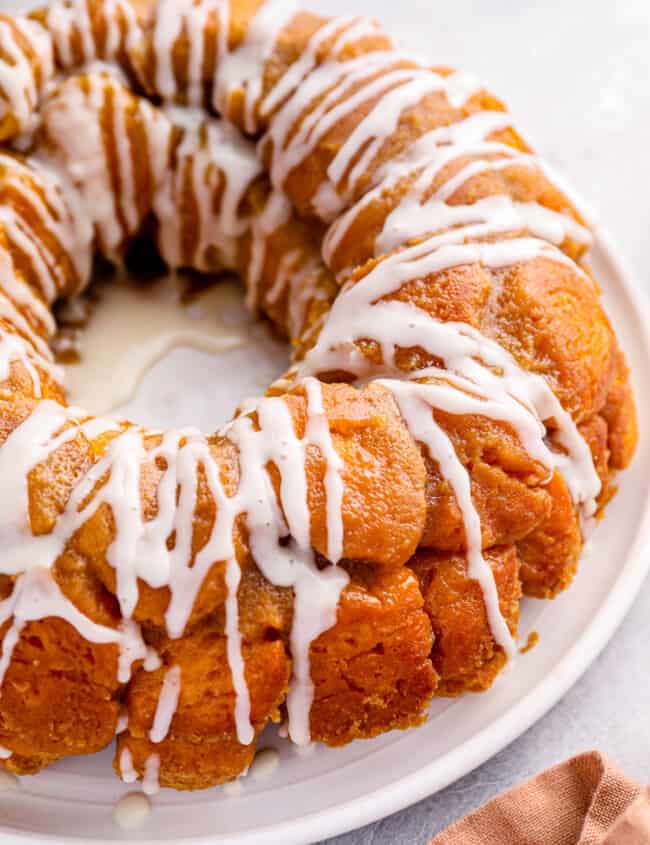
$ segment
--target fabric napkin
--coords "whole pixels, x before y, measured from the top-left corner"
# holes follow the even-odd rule
[[[650,787],[643,787],[630,780],[603,754],[593,751],[575,757],[542,773],[528,782],[499,796],[435,837],[429,845],[650,845]]]

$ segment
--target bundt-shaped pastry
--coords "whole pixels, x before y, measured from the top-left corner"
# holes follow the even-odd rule
[[[0,765],[20,774],[34,772],[65,755],[96,752],[117,738],[116,769],[124,780],[189,789],[223,783],[246,771],[264,725],[285,720],[292,741],[340,744],[421,723],[431,697],[485,689],[514,654],[521,594],[549,599],[572,580],[586,532],[613,493],[612,477],[630,461],[636,442],[635,414],[626,365],[583,257],[592,239],[579,210],[517,133],[501,103],[466,75],[427,66],[397,49],[375,23],[362,18],[321,18],[280,0],[57,0],[28,17],[0,16],[0,344]],[[135,238],[152,238],[169,267],[240,274],[250,308],[266,316],[294,344],[294,364],[263,398],[245,402],[230,424],[208,437],[192,429],[162,431],[96,418],[69,406],[48,342],[55,328],[50,306],[87,285],[94,253],[119,263]]]

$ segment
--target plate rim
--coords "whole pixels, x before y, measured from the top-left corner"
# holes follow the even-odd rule
[[[360,797],[290,820],[235,834],[218,834],[169,840],[157,838],[136,838],[139,845],[265,845],[269,842],[282,841],[284,845],[305,845],[355,830],[400,811],[438,792],[476,768],[510,744],[544,716],[568,691],[592,664],[613,636],[639,593],[650,567],[650,554],[644,553],[650,534],[650,498],[645,504],[638,527],[612,591],[578,639],[571,645],[552,671],[540,680],[522,699],[506,710],[494,721],[453,749],[413,772],[390,782]],[[628,301],[638,314],[640,330],[638,339],[650,363],[650,299],[636,279],[636,275],[607,231],[599,223],[594,228],[594,246],[611,266]],[[18,842],[34,845],[67,845],[71,842],[87,842],[96,845],[114,845],[115,840],[99,839],[77,836],[35,835],[25,831],[0,829],[0,845],[14,845]]]

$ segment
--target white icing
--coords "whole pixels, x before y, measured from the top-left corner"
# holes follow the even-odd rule
[[[320,141],[338,122],[372,98],[379,97],[391,88],[411,78],[413,69],[394,70],[404,59],[399,54],[390,52],[376,52],[343,62],[329,60],[321,64],[310,73],[294,93],[275,114],[264,143],[271,143],[273,152],[270,172],[274,187],[282,189],[289,174],[306,159]],[[307,115],[304,110],[315,100],[317,104]],[[299,127],[291,134],[298,121]]]
[[[228,592],[226,600],[226,616],[225,631],[227,639],[227,651],[232,683],[236,693],[235,708],[235,721],[239,742],[244,745],[248,745],[254,740],[255,732],[250,717],[250,695],[245,675],[245,664],[242,649],[242,638],[239,626],[239,610],[238,591],[241,578],[240,566],[232,555],[227,561],[225,577]]]
[[[158,754],[150,754],[145,761],[145,769],[142,781],[142,790],[145,795],[150,796],[157,794],[160,789],[159,778],[160,762],[160,758]]]
[[[446,234],[452,238],[481,237],[527,228],[531,233],[560,245],[568,235],[578,242],[589,245],[591,241],[590,233],[571,218],[534,203],[516,203],[506,196],[489,197],[470,206],[448,206],[447,202],[470,177],[480,172],[516,166],[537,167],[540,161],[501,143],[485,140],[490,134],[510,125],[511,119],[506,113],[485,111],[474,114],[454,124],[433,130],[421,137],[404,153],[381,167],[375,177],[375,185],[332,224],[325,238],[323,252],[326,262],[331,264],[337,250],[353,222],[371,203],[389,195],[404,180],[415,174],[417,178],[411,188],[385,220],[383,230],[375,241],[375,255],[387,254],[408,241],[454,226],[455,230]],[[453,177],[445,181],[435,194],[430,195],[430,187],[447,165],[463,156],[473,157],[472,161]]]
[[[267,116],[282,104],[298,87],[317,65],[319,50],[334,36],[343,32],[350,39],[354,25],[362,22],[366,25],[366,19],[349,17],[334,18],[316,31],[297,60],[289,66],[285,73],[281,76],[265,97],[261,106],[262,115]]]
[[[343,557],[343,524],[342,515],[344,487],[341,472],[343,468],[343,461],[335,450],[324,409],[321,385],[316,379],[308,378],[303,381],[308,403],[308,423],[305,438],[307,442],[316,446],[319,450],[327,466],[324,480],[327,505],[327,557],[334,565]]]
[[[181,237],[184,231],[178,223],[187,173],[191,174],[192,197],[195,203],[196,246],[189,263],[192,268],[203,272],[216,269],[208,260],[208,250],[216,247],[224,266],[230,269],[236,269],[239,243],[250,224],[250,218],[242,214],[241,205],[248,190],[262,170],[253,145],[248,143],[233,127],[224,121],[203,118],[190,122],[177,120],[179,109],[166,112],[175,126],[184,126],[183,138],[176,152],[175,165],[167,174],[162,189],[155,198],[155,210],[160,226],[158,241],[163,259],[173,268],[184,266]]]
[[[378,255],[388,254],[403,244],[416,239],[430,232],[445,232],[436,238],[435,244],[459,242],[464,238],[478,239],[524,230],[534,236],[560,246],[568,236],[579,241],[589,243],[591,238],[585,229],[567,216],[547,209],[537,203],[518,203],[504,195],[488,196],[469,205],[450,205],[435,196],[421,204],[414,198],[402,203],[386,218],[384,229],[377,239],[375,248]]]
[[[9,749],[5,748],[5,747],[0,745],[0,760],[6,760],[10,758],[12,756],[13,752]]]
[[[398,345],[405,348],[419,346],[444,362],[448,370],[485,395],[506,403],[508,396],[515,399],[508,411],[514,423],[517,403],[538,417],[538,431],[543,432],[542,421],[554,418],[558,428],[555,437],[569,454],[556,453],[545,455],[543,440],[537,445],[518,423],[520,436],[537,459],[560,468],[577,504],[583,505],[589,516],[594,513],[600,485],[589,450],[568,413],[564,410],[544,379],[521,369],[505,349],[464,324],[442,323],[409,303],[381,300],[409,282],[460,264],[478,263],[497,268],[540,257],[563,263],[571,261],[556,249],[543,241],[523,238],[493,243],[447,244],[436,248],[434,239],[394,254],[375,266],[360,283],[343,292],[335,302],[317,343],[297,370],[303,375],[340,369],[361,378],[367,375],[368,360],[356,347],[355,340],[371,336],[382,348],[385,373],[396,374],[394,358]]]
[[[53,71],[53,60],[51,42],[43,28],[38,23],[16,15],[11,22],[0,19],[0,51],[8,57],[0,60],[0,104],[2,108],[0,119],[8,114],[14,118],[18,133],[29,129],[42,86],[49,80]],[[25,51],[14,35],[14,30],[18,30],[27,43],[29,52]]]
[[[398,73],[400,81],[397,86],[388,91],[361,121],[357,125],[337,152],[327,171],[327,175],[333,184],[339,183],[347,174],[348,194],[352,194],[359,179],[363,177],[377,156],[386,140],[395,132],[404,111],[417,105],[428,95],[444,88],[444,80],[436,74],[427,70],[407,72],[404,76]],[[383,78],[390,80],[392,74],[388,74]]]
[[[0,317],[8,321],[14,330],[31,346],[39,360],[46,362],[52,362],[52,353],[47,343],[32,324],[26,319],[14,300],[20,301],[20,294],[16,295],[17,289],[12,282],[8,283],[4,280],[12,278],[9,274],[15,272],[8,252],[0,249]],[[5,293],[3,289],[6,285],[15,296],[11,297]]]
[[[114,59],[119,53],[124,48],[129,56],[138,47],[142,35],[134,6],[130,0],[103,0],[102,8],[104,24],[106,28],[106,36],[103,54],[104,59]]]
[[[316,750],[317,746],[316,742],[310,742],[309,744],[302,746],[295,746],[295,751],[296,755],[303,758],[307,758],[313,756]]]
[[[372,53],[347,61],[337,61],[331,58],[317,66],[316,56],[324,38],[331,37],[331,31],[317,30],[299,59],[278,82],[270,93],[271,100],[267,110],[284,100],[283,105],[275,115],[264,143],[272,145],[271,174],[275,187],[282,188],[289,174],[309,156],[323,137],[341,120],[370,100],[377,100],[348,136],[327,169],[328,181],[321,184],[313,201],[315,212],[329,223],[345,209],[346,202],[355,192],[355,188],[379,154],[385,142],[395,131],[403,114],[433,92],[443,91],[454,105],[461,105],[477,88],[476,81],[460,74],[443,77],[394,51]],[[330,55],[335,57],[339,45],[335,43]],[[341,40],[345,40],[349,33],[344,29]],[[300,80],[299,88],[293,80]],[[346,186],[339,185],[345,179]]]
[[[293,675],[287,702],[291,739],[298,744],[306,744],[310,737],[309,717],[313,693],[309,655],[311,642],[335,623],[339,597],[348,582],[348,574],[334,566],[319,570],[315,562],[310,539],[310,513],[307,503],[307,483],[305,469],[305,457],[310,435],[309,426],[302,441],[296,436],[289,410],[283,399],[260,399],[256,404],[257,429],[249,416],[240,416],[228,427],[227,435],[238,447],[240,458],[240,485],[237,499],[244,503],[251,551],[260,570],[271,583],[294,589],[294,615],[291,633],[291,651],[293,659]],[[270,462],[277,467],[281,475],[280,492],[281,513],[266,468]],[[279,543],[285,536],[290,538],[286,546]],[[319,414],[320,407],[317,401],[315,413]],[[309,416],[314,412],[313,407],[308,407]]]
[[[289,337],[296,338],[302,335],[310,302],[317,299],[326,299],[326,293],[320,283],[323,267],[319,258],[311,258],[306,261],[303,250],[289,250],[282,258],[276,271],[274,283],[264,295],[264,304],[273,305],[285,297],[287,302],[286,324]]]
[[[279,191],[275,191],[268,197],[264,210],[253,219],[251,230],[251,252],[245,275],[246,289],[246,303],[250,310],[256,309],[259,304],[259,289],[265,262],[267,242],[270,236],[289,220],[292,212],[290,204],[285,195]]]
[[[18,361],[23,365],[32,381],[32,393],[38,399],[41,395],[41,379],[36,364],[46,370],[50,362],[42,362],[24,340],[16,335],[2,334],[0,336],[0,383],[6,380],[9,376],[12,363]]]
[[[224,52],[220,57],[217,68],[214,92],[214,107],[223,114],[228,114],[228,104],[234,91],[244,91],[244,129],[253,135],[257,130],[256,110],[262,94],[264,70],[267,62],[271,55],[278,37],[294,16],[297,8],[296,0],[266,0],[259,8],[254,16],[249,22],[244,40],[235,50]]]
[[[88,77],[89,89],[87,95],[77,83],[65,85],[65,96],[60,95],[47,102],[44,107],[43,118],[48,138],[56,147],[55,153],[57,160],[68,173],[83,197],[84,206],[91,213],[91,219],[99,234],[104,248],[110,253],[121,243],[123,235],[116,209],[116,200],[111,186],[107,155],[98,117],[104,106],[105,77]]]
[[[125,830],[134,830],[142,826],[150,816],[152,811],[151,803],[148,797],[141,793],[131,793],[121,798],[116,804],[113,810],[113,819],[118,826]]]
[[[134,783],[137,781],[138,775],[134,767],[131,751],[126,747],[124,747],[119,756],[119,771],[121,779],[128,784]]]
[[[138,47],[143,35],[137,19],[135,5],[129,0],[103,0],[99,3],[92,4],[96,18],[100,17],[104,28],[105,36],[100,49],[92,23],[90,4],[93,0],[53,0],[47,8],[46,26],[56,49],[58,63],[65,69],[72,69],[75,64],[90,66],[98,60],[110,61],[116,59],[123,50],[130,56]],[[75,43],[80,47],[80,55],[76,55],[73,48]]]
[[[171,100],[177,95],[177,83],[173,66],[173,50],[176,42],[180,36],[184,22],[187,18],[189,9],[194,5],[188,0],[181,2],[177,0],[159,0],[156,12],[152,41],[156,65],[155,71],[156,75],[155,82],[157,91],[163,99]],[[205,4],[198,4],[196,14],[202,14],[205,8]],[[204,41],[201,37],[201,46]]]
[[[118,631],[94,623],[83,614],[64,596],[48,570],[40,567],[35,567],[17,578],[12,594],[0,604],[0,624],[13,617],[12,624],[4,636],[0,661],[0,689],[10,663],[14,649],[18,642],[22,629],[27,623],[51,617],[57,617],[63,619],[76,629],[83,638],[90,642],[101,644],[116,643],[121,639]]]
[[[147,140],[150,178],[154,188],[161,183],[166,170],[171,127],[167,117],[144,100],[130,100],[130,96],[112,74],[98,73],[85,76],[86,92],[75,79],[64,85],[44,106],[43,121],[50,146],[48,150],[56,162],[65,169],[80,193],[84,206],[99,236],[99,245],[107,257],[112,258],[125,239],[136,232],[140,224],[140,216],[137,204],[133,152],[126,122],[126,111],[131,101],[136,104],[138,118],[144,127]],[[116,162],[119,191],[113,191],[109,154],[102,131],[101,120],[109,106],[109,92],[113,99],[111,135],[116,151]]]
[[[47,27],[55,44],[58,61],[65,67],[70,67],[77,58],[74,54],[72,38],[76,34],[81,51],[81,64],[91,61],[96,57],[96,53],[89,12],[86,0],[63,0],[63,2],[55,2],[49,6],[47,14]]]
[[[160,693],[152,727],[149,736],[151,742],[157,744],[166,739],[170,729],[172,721],[177,709],[181,690],[181,666],[174,666],[166,672],[164,678]]]
[[[500,612],[492,574],[481,555],[480,522],[471,501],[468,476],[451,450],[447,438],[431,419],[431,407],[455,413],[476,413],[506,422],[514,428],[527,451],[550,469],[556,466],[562,473],[575,503],[581,506],[586,517],[593,516],[601,486],[589,448],[544,379],[521,369],[505,349],[465,324],[441,323],[410,303],[383,300],[409,282],[460,264],[479,262],[488,267],[500,267],[540,257],[567,263],[567,257],[545,242],[532,239],[515,239],[498,243],[442,244],[435,238],[395,254],[377,264],[359,283],[343,291],[335,302],[316,344],[297,368],[300,376],[341,370],[359,378],[375,377],[382,372],[405,379],[394,359],[398,348],[420,347],[445,364],[445,371],[433,369],[429,375],[436,375],[449,383],[436,385],[396,382],[389,387],[396,398],[413,436],[426,444],[454,491],[463,516],[470,571],[481,583],[493,633],[508,655],[515,654],[512,640]],[[355,343],[370,336],[382,349],[383,366],[372,364]],[[546,431],[543,421],[554,418],[557,428],[554,439],[563,449],[551,450],[545,441]],[[415,379],[427,373],[413,373]],[[423,412],[423,402],[430,405]]]
[[[129,719],[128,712],[125,710],[121,710],[120,714],[119,714],[115,732],[117,736],[118,735],[124,732],[128,729]]]
[[[23,198],[30,206],[43,225],[56,239],[72,262],[78,278],[78,288],[85,286],[90,278],[92,259],[92,226],[85,213],[79,196],[66,175],[60,171],[52,169],[45,160],[31,156],[26,163],[32,178],[37,180],[37,185],[43,194],[42,199],[36,190],[30,189],[27,180],[18,180],[10,176],[12,186],[21,192]],[[65,289],[64,282],[71,283],[66,279],[56,277],[59,284],[56,295],[60,295]],[[16,172],[15,160],[12,160],[12,171]]]
[[[442,407],[436,389],[431,390],[431,386],[406,382],[383,380],[382,384],[387,387],[395,398],[411,434],[417,441],[425,444],[432,459],[436,461],[442,476],[450,485],[461,513],[464,528],[469,577],[479,582],[485,603],[489,626],[496,641],[504,650],[510,660],[517,654],[516,644],[500,611],[498,593],[493,574],[483,555],[480,517],[472,502],[470,476],[460,461],[449,438],[432,418],[432,408]]]
[[[217,59],[212,86],[212,104],[216,111],[228,115],[231,96],[240,90],[244,97],[244,128],[252,134],[258,130],[256,114],[262,94],[264,69],[280,34],[295,14],[296,6],[295,0],[265,0],[249,22],[243,41],[233,50],[229,50],[230,9],[227,1],[201,0],[194,2],[187,0],[162,0],[158,6],[153,36],[153,47],[155,59],[155,86],[162,98],[168,102],[176,100],[183,95],[190,105],[201,105],[204,99],[205,77],[206,35],[209,17],[213,16],[217,32]],[[180,90],[173,63],[174,50],[181,37],[187,38],[188,61],[186,90]]]

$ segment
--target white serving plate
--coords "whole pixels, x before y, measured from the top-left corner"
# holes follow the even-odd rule
[[[398,810],[442,788],[472,770],[531,726],[566,692],[609,640],[637,593],[650,565],[650,490],[650,343],[646,300],[605,234],[599,231],[592,262],[605,292],[606,305],[627,353],[633,371],[641,428],[641,443],[633,466],[621,478],[621,489],[595,533],[590,550],[572,587],[554,602],[524,601],[521,625],[522,641],[531,629],[540,632],[540,643],[503,674],[488,693],[433,703],[428,721],[422,727],[355,743],[343,749],[316,748],[311,756],[298,756],[287,743],[270,734],[262,743],[280,748],[281,765],[269,781],[245,780],[242,793],[232,796],[218,789],[192,794],[164,791],[153,799],[154,812],[140,830],[124,832],[112,822],[113,803],[129,790],[112,775],[110,750],[90,758],[72,758],[33,778],[21,778],[19,790],[0,792],[0,845],[88,842],[103,843],[124,841],[145,843],[263,845],[310,843],[358,827]],[[131,410],[137,413],[146,404],[148,418],[162,417],[160,423],[221,421],[231,410],[236,398],[252,391],[275,364],[280,370],[283,352],[267,340],[260,347],[215,358],[180,349],[158,364],[145,380]],[[182,385],[184,401],[173,408],[169,398],[172,385]]]

